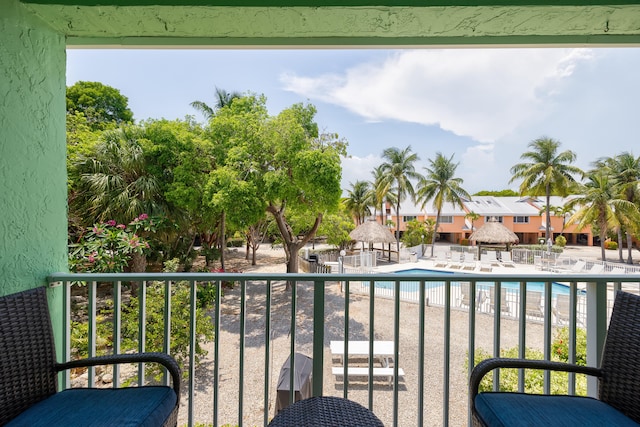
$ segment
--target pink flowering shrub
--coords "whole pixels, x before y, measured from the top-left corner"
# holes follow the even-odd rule
[[[134,253],[143,254],[149,249],[149,244],[145,238],[141,236],[142,232],[154,232],[154,221],[146,214],[142,214],[127,225],[117,223],[113,219],[101,224],[96,224],[92,227],[88,227],[86,232],[77,243],[70,245],[69,260],[69,267],[71,272],[94,272],[98,273],[115,272],[122,272],[129,264]]]

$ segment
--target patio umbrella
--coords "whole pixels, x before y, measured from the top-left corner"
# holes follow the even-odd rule
[[[474,241],[479,243],[494,244],[505,244],[508,251],[509,244],[519,243],[519,239],[516,234],[503,225],[492,218],[469,237],[469,241]]]
[[[349,235],[353,240],[370,243],[395,243],[396,241],[394,236],[388,228],[372,220],[368,220],[363,223],[350,232]]]

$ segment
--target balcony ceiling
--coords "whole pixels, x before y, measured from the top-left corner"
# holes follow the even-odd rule
[[[301,0],[22,0],[23,8],[67,36],[68,46],[211,46],[215,47],[262,46],[284,47],[289,46],[366,46],[525,45],[555,44],[560,45],[623,45],[640,44],[640,1],[619,0],[615,2],[600,0],[530,0],[523,2],[512,0],[331,0],[305,1]]]

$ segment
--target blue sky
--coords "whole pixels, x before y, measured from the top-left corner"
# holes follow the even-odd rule
[[[382,162],[381,155],[385,148],[411,146],[421,159],[418,171],[439,151],[459,162],[458,173],[468,191],[517,189],[517,183],[509,184],[509,170],[532,139],[547,135],[562,142],[562,148],[577,152],[577,165],[586,169],[596,159],[629,151],[639,156],[640,120],[638,113],[640,84],[636,76],[640,65],[640,48],[597,48],[583,49],[555,48],[551,49],[278,50],[67,50],[67,85],[80,80],[101,82],[119,89],[128,99],[136,120],[151,118],[177,119],[190,115],[203,120],[189,104],[196,99],[213,105],[215,86],[229,91],[252,92],[266,95],[270,112],[274,114],[296,102],[310,102],[318,108],[317,121],[322,131],[335,132],[348,141],[350,158],[343,160],[343,189],[359,179],[371,180],[371,170]]]

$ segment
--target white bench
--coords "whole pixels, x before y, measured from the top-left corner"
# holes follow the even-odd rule
[[[390,383],[392,382],[394,375],[394,368],[390,367],[373,367],[373,377],[387,377]],[[347,374],[349,377],[356,376],[360,376],[369,377],[369,367],[362,367],[350,366],[346,369],[348,369]],[[332,374],[336,376],[344,376],[344,367],[332,367]],[[404,377],[404,372],[402,368],[398,368],[398,377]]]

